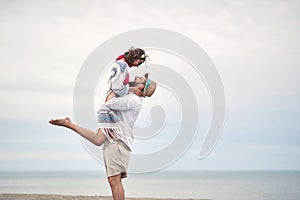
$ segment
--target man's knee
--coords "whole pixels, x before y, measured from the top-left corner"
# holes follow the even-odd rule
[[[121,174],[118,175],[113,176],[109,177],[108,176],[108,181],[111,187],[117,186],[116,185],[121,183]]]

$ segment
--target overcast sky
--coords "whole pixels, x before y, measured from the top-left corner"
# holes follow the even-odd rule
[[[65,129],[50,126],[47,122],[52,117],[73,116],[73,90],[78,73],[85,60],[98,46],[112,37],[121,33],[141,28],[158,28],[171,30],[182,34],[199,44],[213,61],[223,81],[226,98],[226,119],[222,136],[212,153],[204,160],[198,159],[203,137],[200,133],[184,156],[166,169],[171,170],[300,170],[300,104],[299,76],[300,32],[299,1],[196,1],[139,1],[51,1],[30,1],[0,0],[0,64],[1,68],[0,79],[1,94],[0,99],[1,110],[0,115],[0,170],[105,170],[102,166],[89,155],[82,145],[77,135]],[[150,62],[159,63],[153,55]]]

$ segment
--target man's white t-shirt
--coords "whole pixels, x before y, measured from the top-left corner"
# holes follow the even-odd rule
[[[105,103],[106,107],[113,110],[117,110],[116,114],[118,115],[123,122],[126,127],[127,130],[124,130],[122,133],[124,137],[123,137],[122,141],[128,146],[130,150],[132,149],[133,139],[134,138],[133,133],[133,128],[136,121],[138,117],[140,111],[142,107],[142,97],[140,97],[131,92],[129,94],[122,97],[113,98],[107,102]]]

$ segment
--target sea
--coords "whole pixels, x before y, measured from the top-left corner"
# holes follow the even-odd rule
[[[127,197],[165,198],[184,199],[201,199],[224,200],[300,200],[300,171],[158,171],[160,172],[141,174],[129,174],[127,178],[123,180],[123,182]],[[37,171],[25,172],[15,171],[3,172],[0,172],[0,193],[53,194],[74,195],[111,196],[110,189],[104,172],[92,171]]]

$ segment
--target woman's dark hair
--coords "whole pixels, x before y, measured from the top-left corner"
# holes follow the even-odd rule
[[[134,60],[139,59],[144,60],[146,59],[146,55],[144,50],[139,48],[133,48],[133,47],[128,50],[128,51],[124,53],[124,56],[125,60],[129,66],[132,66],[134,61]]]

